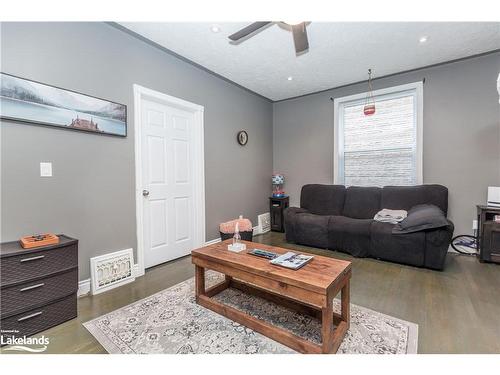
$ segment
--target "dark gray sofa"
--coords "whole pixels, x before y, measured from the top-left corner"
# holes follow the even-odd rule
[[[436,185],[370,187],[346,187],[342,185],[327,185],[311,184],[303,186],[300,199],[300,208],[292,207],[285,210],[285,233],[287,241],[310,246],[342,251],[357,257],[371,257],[416,266],[439,270],[444,268],[446,254],[453,234],[454,224],[448,220],[448,226],[435,229],[431,229],[405,234],[392,234],[393,224],[378,222],[372,219],[381,208],[410,210],[414,206],[421,204],[432,204],[440,208],[447,216],[448,202],[448,189],[440,185]]]

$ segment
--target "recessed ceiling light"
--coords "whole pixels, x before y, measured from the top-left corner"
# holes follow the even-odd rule
[[[290,75],[287,79],[288,81],[292,81],[293,79],[292,75],[291,77]]]
[[[419,42],[422,43],[423,43],[427,42],[428,38],[427,36],[422,36],[421,38],[420,36]]]
[[[210,28],[210,29],[213,33],[217,33],[220,32],[220,27],[216,25],[212,25]]]

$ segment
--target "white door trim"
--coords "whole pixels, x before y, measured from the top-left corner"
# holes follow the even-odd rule
[[[134,126],[135,178],[136,222],[137,244],[137,259],[138,271],[136,276],[140,276],[144,274],[145,270],[144,255],[143,212],[142,156],[141,143],[142,132],[141,123],[141,100],[144,98],[159,102],[166,105],[175,107],[194,113],[193,137],[194,151],[193,179],[194,191],[193,199],[194,207],[194,225],[193,232],[194,248],[203,246],[205,242],[205,189],[204,166],[204,107],[199,105],[134,84],[133,86],[134,94]]]

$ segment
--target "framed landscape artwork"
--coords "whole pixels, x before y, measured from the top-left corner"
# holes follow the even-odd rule
[[[83,131],[99,134],[113,135],[127,137],[127,109],[125,105],[63,89],[53,86],[21,78],[0,72],[0,118],[38,125],[55,126],[67,129]]]

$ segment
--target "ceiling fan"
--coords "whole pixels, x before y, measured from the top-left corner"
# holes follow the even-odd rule
[[[309,47],[306,28],[306,22],[280,22],[278,23],[285,25],[288,30],[291,26],[295,48],[297,54],[301,53],[307,50]],[[233,34],[229,36],[229,39],[233,41],[238,41],[259,30],[273,23],[272,21],[261,21],[259,22],[255,22],[247,26]]]

